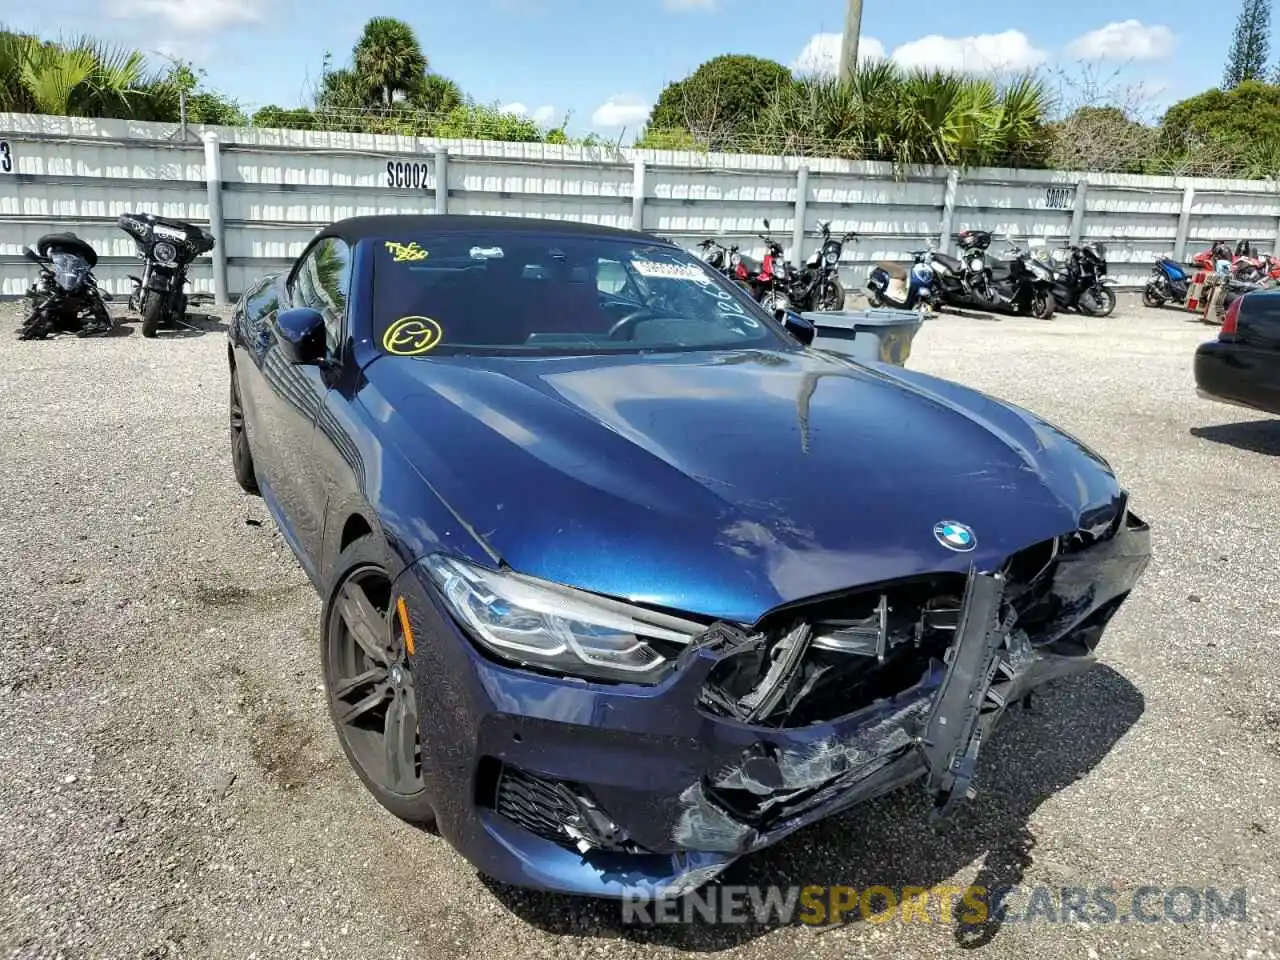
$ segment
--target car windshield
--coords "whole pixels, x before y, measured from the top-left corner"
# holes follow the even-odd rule
[[[564,236],[515,232],[453,233],[416,237],[380,238],[373,242],[372,298],[373,336],[385,351],[398,355],[485,354],[556,354],[745,348],[784,349],[795,347],[748,295],[688,252],[666,244],[611,237]]]

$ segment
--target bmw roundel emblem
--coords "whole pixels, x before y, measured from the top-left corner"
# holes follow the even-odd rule
[[[949,520],[945,520],[936,524],[934,528],[934,534],[939,543],[949,549],[959,552],[967,552],[973,550],[976,546],[976,537],[971,528],[964,524]]]

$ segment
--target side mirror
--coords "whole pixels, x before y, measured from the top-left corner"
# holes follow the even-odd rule
[[[764,218],[763,221],[764,228],[765,228],[767,232],[770,228],[770,222],[768,218]]]
[[[292,365],[318,364],[325,354],[326,344],[324,316],[312,308],[302,307],[282,311],[276,317],[275,328],[278,341],[283,352]]]
[[[779,307],[775,312],[775,317],[784,327],[787,331],[805,346],[811,345],[816,335],[816,327],[809,321],[797,313]]]

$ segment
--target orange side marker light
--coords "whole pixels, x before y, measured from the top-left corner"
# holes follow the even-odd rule
[[[404,635],[405,644],[407,651],[410,655],[414,655],[415,651],[414,639],[404,598],[401,595],[397,600],[396,608],[401,627]]]

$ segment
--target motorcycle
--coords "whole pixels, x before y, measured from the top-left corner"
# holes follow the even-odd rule
[[[1168,257],[1158,257],[1154,262],[1151,273],[1143,291],[1143,304],[1149,307],[1162,307],[1166,302],[1185,303],[1188,294],[1190,278],[1183,267]]]
[[[758,234],[766,245],[766,254],[761,262],[741,254],[734,268],[734,277],[748,289],[753,297],[769,312],[792,309],[788,291],[791,280],[781,245],[766,234]],[[763,222],[766,231],[770,230],[770,222],[767,218]]]
[[[702,258],[707,264],[717,271],[728,275],[730,271],[729,261],[731,250],[712,238],[706,238],[698,243],[698,247],[703,251]]]
[[[1051,290],[1058,308],[1062,310],[1076,310],[1088,316],[1099,317],[1109,316],[1115,309],[1117,300],[1114,291],[1108,288],[1116,282],[1107,276],[1107,265],[1105,257],[1105,247],[1101,242],[1067,247],[1065,271],[1058,271],[1049,266],[1053,279]]]
[[[1184,267],[1169,257],[1157,257],[1143,292],[1143,303],[1149,307],[1158,308],[1169,302],[1183,304],[1187,299],[1191,278]],[[1193,265],[1206,272],[1232,274],[1232,269],[1242,248],[1238,244],[1235,253],[1225,241],[1218,240],[1209,249],[1193,256],[1191,261]]]
[[[42,340],[55,333],[75,333],[78,337],[101,336],[110,332],[114,324],[105,303],[111,296],[100,290],[92,271],[97,264],[97,254],[91,245],[73,233],[43,235],[37,242],[36,250],[24,246],[23,255],[40,267],[40,277],[26,292],[32,308],[19,330],[19,340]]]
[[[933,286],[935,275],[929,259],[935,254],[932,250],[910,251],[914,262],[909,271],[903,269],[899,264],[883,261],[876,264],[869,274],[866,285],[868,302],[873,308],[886,307],[904,310],[917,310],[924,313],[929,310],[934,298]],[[900,296],[891,293],[890,288],[895,280],[906,287]]]
[[[141,313],[143,337],[154,338],[161,326],[172,326],[184,322],[189,299],[185,291],[188,267],[199,256],[212,250],[215,244],[214,238],[200,228],[188,223],[159,217],[148,213],[124,213],[118,219],[116,225],[135,240],[138,257],[144,261],[142,277],[130,276],[135,288],[129,299],[129,307]]]
[[[842,310],[845,302],[845,290],[839,278],[838,267],[844,244],[857,236],[853,231],[847,232],[837,240],[831,234],[829,221],[819,223],[822,234],[822,243],[807,260],[803,268],[797,272],[789,285],[789,297],[794,309],[798,311],[822,311],[833,312]]]
[[[963,260],[934,251],[929,256],[934,272],[934,302],[939,305],[964,306],[1030,315],[1040,319],[1049,319],[1055,311],[1056,303],[1052,290],[1052,270],[1016,245],[1008,243],[1009,261],[988,261],[986,255],[993,237],[988,231],[966,230],[957,235]]]

